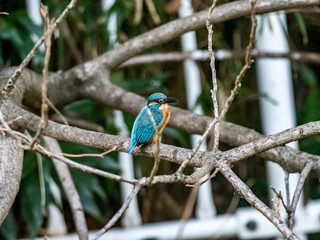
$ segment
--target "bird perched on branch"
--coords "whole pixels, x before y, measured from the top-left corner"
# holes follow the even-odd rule
[[[166,94],[160,93],[154,93],[148,97],[147,105],[141,111],[135,120],[132,131],[131,136],[131,144],[128,152],[130,155],[135,146],[139,143],[147,143],[156,144],[158,136],[162,131],[168,122],[170,117],[170,112],[169,107],[167,103],[173,103],[178,101],[177,99],[167,98]],[[154,119],[150,118],[152,113],[153,118]],[[154,126],[155,123],[156,129]]]

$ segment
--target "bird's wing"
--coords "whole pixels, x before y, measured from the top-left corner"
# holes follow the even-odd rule
[[[149,116],[147,107],[145,107],[136,118],[133,128],[133,136],[136,140],[137,142],[142,143],[148,142],[150,140],[154,137],[156,131],[155,130],[152,121]],[[157,125],[161,123],[161,117],[158,117],[159,113],[157,112],[152,111],[153,116],[155,121]],[[161,111],[160,114],[162,114]]]

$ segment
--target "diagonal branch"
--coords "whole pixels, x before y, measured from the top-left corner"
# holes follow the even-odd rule
[[[75,187],[74,182],[72,178],[69,170],[67,164],[64,163],[58,160],[53,157],[52,160],[58,175],[67,197],[72,212],[73,218],[78,235],[80,240],[88,240],[88,230],[84,212],[80,199],[79,195]],[[47,145],[48,149],[52,152],[61,154],[62,152],[57,140],[48,137],[44,137],[45,144]]]
[[[268,207],[258,198],[255,195],[247,185],[232,171],[228,165],[225,165],[220,171],[225,177],[233,186],[235,190],[239,195],[243,197],[255,208],[259,211],[272,223],[273,223],[282,234],[287,239],[293,240],[298,239],[292,232],[274,212]]]
[[[290,207],[290,213],[288,213],[288,226],[292,231],[294,222],[294,217],[298,203],[299,199],[300,198],[304,183],[308,175],[312,169],[313,168],[313,164],[310,160],[305,166],[301,172],[300,175],[297,186],[296,187]]]
[[[133,190],[121,207],[116,213],[103,228],[98,231],[95,235],[93,239],[93,240],[97,240],[98,239],[114,225],[124,213],[126,211],[130,204],[132,200],[138,193],[146,184],[146,179],[143,178],[143,179],[138,182],[135,186]]]

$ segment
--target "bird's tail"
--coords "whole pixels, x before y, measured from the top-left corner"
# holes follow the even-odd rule
[[[128,154],[132,154],[131,153],[136,145],[137,143],[137,141],[131,141],[131,144],[129,149]]]

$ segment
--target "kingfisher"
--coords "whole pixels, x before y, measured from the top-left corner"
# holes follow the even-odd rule
[[[147,104],[141,111],[135,120],[132,131],[131,136],[131,144],[128,152],[130,155],[135,146],[139,143],[143,143],[156,144],[158,136],[162,131],[167,124],[170,118],[170,111],[168,103],[173,103],[178,101],[177,99],[169,98],[163,93],[154,93],[148,97]],[[153,117],[155,123],[158,128],[158,133],[155,131],[154,124],[148,113],[148,109],[149,109]]]

